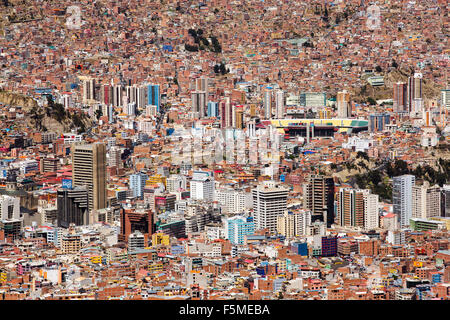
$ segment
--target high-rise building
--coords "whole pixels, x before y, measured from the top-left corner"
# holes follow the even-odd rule
[[[412,187],[412,218],[420,218],[427,219],[433,217],[437,217],[441,216],[441,190],[439,186],[434,186],[430,187],[429,183],[425,182],[424,184],[420,186],[416,185]]]
[[[151,84],[147,86],[147,104],[150,105],[155,105],[157,108],[158,113],[160,110],[161,96],[160,91],[160,87],[159,85]]]
[[[283,214],[287,208],[287,197],[289,190],[281,185],[277,185],[274,181],[265,181],[252,190],[253,198],[253,204],[254,216],[257,229],[268,229],[272,233],[276,233],[277,221],[277,217]]]
[[[349,188],[341,188],[337,196],[337,210],[336,223],[341,226],[354,227],[358,227],[370,230],[379,227],[378,210],[378,195],[371,194],[369,189],[362,190]]]
[[[255,222],[253,221],[253,217],[233,216],[233,217],[226,219],[225,226],[225,234],[232,244],[236,244],[240,245],[244,244],[245,236],[248,235],[253,235],[255,231]]]
[[[112,105],[113,103],[113,87],[110,85],[102,85],[101,87],[100,98],[100,102],[105,105]]]
[[[121,158],[122,150],[119,148],[121,147],[113,146],[112,146],[108,152],[108,166],[110,167],[114,167],[121,168],[122,166],[122,162]]]
[[[244,107],[242,106],[234,106],[234,122],[233,127],[237,129],[244,129]]]
[[[372,230],[380,227],[379,208],[379,195],[370,193],[369,190],[364,192],[364,228],[368,230]]]
[[[266,88],[263,93],[263,105],[264,115],[264,119],[271,119],[272,117],[272,90],[267,88]]]
[[[88,190],[86,186],[79,186],[72,189],[61,189],[57,191],[57,221],[58,227],[69,228],[70,224],[79,225],[88,225],[90,221],[89,217],[88,202]]]
[[[96,143],[92,144],[72,144],[72,166],[73,186],[87,186],[89,197],[88,206],[89,210],[98,210],[106,207],[106,146],[102,143]]]
[[[95,79],[91,78],[86,78],[82,80],[83,84],[83,100],[82,98],[83,103],[87,104],[90,103],[95,100]]]
[[[217,102],[213,102],[209,101],[207,105],[207,117],[215,117],[215,118],[219,117],[219,105]]]
[[[403,82],[398,82],[393,84],[393,108],[394,112],[400,113],[403,112],[408,112],[408,108],[407,101],[408,103],[407,94],[407,84]]]
[[[277,217],[277,232],[282,235],[289,239],[300,236],[306,235],[307,231],[307,227],[311,224],[311,212],[307,210],[299,212],[294,212],[286,211],[284,214]]]
[[[205,77],[200,77],[202,78],[197,78],[195,81],[196,84],[195,89],[197,91],[201,91],[206,93],[206,100],[208,100],[209,86],[209,79]]]
[[[441,216],[444,217],[450,217],[450,185],[443,185],[442,189],[441,190]]]
[[[229,97],[225,97],[219,104],[219,108],[221,121],[221,127],[224,128],[228,128],[232,126],[232,121],[233,117],[232,112],[233,112],[231,104],[230,99]]]
[[[334,221],[334,181],[332,177],[327,177],[319,175],[311,175],[303,186],[303,196],[304,208],[312,211],[312,222],[319,220],[326,223],[329,227]]]
[[[408,102],[408,112],[412,112],[417,114],[421,112],[423,108],[422,85],[422,80],[423,76],[422,73],[417,73],[417,72],[408,78],[408,86],[407,90]]]
[[[352,109],[350,99],[350,93],[346,91],[348,90],[344,90],[337,93],[337,110],[338,118],[344,119],[348,118],[352,116]]]
[[[275,93],[275,117],[276,119],[280,119],[284,118],[285,110],[285,96],[284,91],[280,90],[277,90]]]
[[[126,92],[127,100],[128,103],[135,103],[136,107],[139,109],[143,109],[147,104],[148,99],[147,96],[147,92],[146,88],[141,86],[134,85],[132,86],[128,86],[125,88]]]
[[[154,233],[155,229],[154,222],[154,214],[151,210],[147,210],[144,212],[136,212],[132,210],[126,209],[122,209],[120,215],[120,232],[118,236],[118,240],[122,242],[128,241],[128,236],[136,231],[140,231],[142,234],[146,234],[150,236]]]
[[[148,175],[140,172],[139,173],[133,174],[130,175],[129,180],[130,189],[133,193],[133,197],[143,198],[143,192],[146,182],[147,178],[148,180]]]
[[[442,89],[441,92],[440,103],[443,108],[450,108],[450,89]]]
[[[384,130],[386,125],[390,123],[390,115],[387,113],[381,113],[377,114],[370,114],[369,117],[369,131],[372,132],[377,132],[382,131]]]
[[[336,221],[338,225],[348,227],[364,227],[364,198],[362,190],[347,188],[343,188],[339,190],[337,198],[337,212]]]
[[[393,189],[392,193],[393,201],[393,213],[397,215],[400,228],[408,227],[412,216],[412,189],[415,184],[415,175],[401,175],[393,178]]]
[[[23,222],[23,218],[20,217],[20,198],[7,195],[0,195],[0,231],[3,231],[5,238],[9,238],[13,240],[20,238],[21,231]]]
[[[116,85],[112,87],[112,105],[115,107],[119,107],[123,105],[123,87],[120,85]]]
[[[198,91],[194,91],[196,92],[192,92],[192,111],[195,115],[201,119],[205,117],[207,110],[206,111],[207,101],[207,97],[206,92]]]

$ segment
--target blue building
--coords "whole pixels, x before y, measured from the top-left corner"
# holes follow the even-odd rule
[[[291,249],[294,253],[303,256],[308,256],[308,244],[306,243],[297,242],[292,244]]]
[[[432,283],[441,283],[442,281],[442,274],[440,273],[436,273],[438,272],[432,274]]]
[[[185,249],[184,246],[180,245],[172,245],[171,248],[171,254],[174,255],[184,254],[185,253]]]
[[[416,286],[416,292],[417,300],[424,300],[424,296],[426,292],[430,292],[431,290],[431,285],[429,284],[421,284]]]
[[[130,188],[133,192],[133,196],[136,197],[142,198],[143,196],[143,192],[145,185],[146,181],[149,177],[145,174],[141,173],[136,173],[138,174],[134,174],[130,175],[129,182]]]
[[[253,235],[255,231],[255,223],[252,217],[235,216],[226,220],[226,234],[228,238],[232,244],[244,244],[244,237],[247,235]]]
[[[322,237],[321,241],[322,247],[322,253],[321,255],[325,257],[332,256],[336,256],[337,254],[337,237],[333,237],[332,236],[328,237]]]
[[[209,101],[207,105],[207,117],[219,117],[219,106],[218,102],[213,102]]]
[[[148,85],[147,100],[148,98],[147,104],[150,105],[155,105],[157,108],[157,112],[161,111],[160,110],[160,102],[161,98],[160,91],[160,86],[158,85]]]
[[[370,114],[369,117],[369,131],[372,132],[378,131],[382,131],[384,130],[386,125],[390,123],[390,114],[386,113],[379,113],[375,114]]]

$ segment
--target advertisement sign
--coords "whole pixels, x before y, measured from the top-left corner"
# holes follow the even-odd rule
[[[62,187],[65,189],[72,189],[72,180],[70,179],[63,179],[62,182]]]

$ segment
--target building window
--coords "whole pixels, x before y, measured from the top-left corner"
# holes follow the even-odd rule
[[[13,205],[9,205],[8,208],[8,219],[12,219],[13,217],[14,206]]]

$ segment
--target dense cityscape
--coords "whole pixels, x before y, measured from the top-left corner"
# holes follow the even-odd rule
[[[447,76],[449,62],[447,1],[281,0],[157,0],[89,1],[1,0],[0,13],[0,300],[450,300],[450,87]]]

